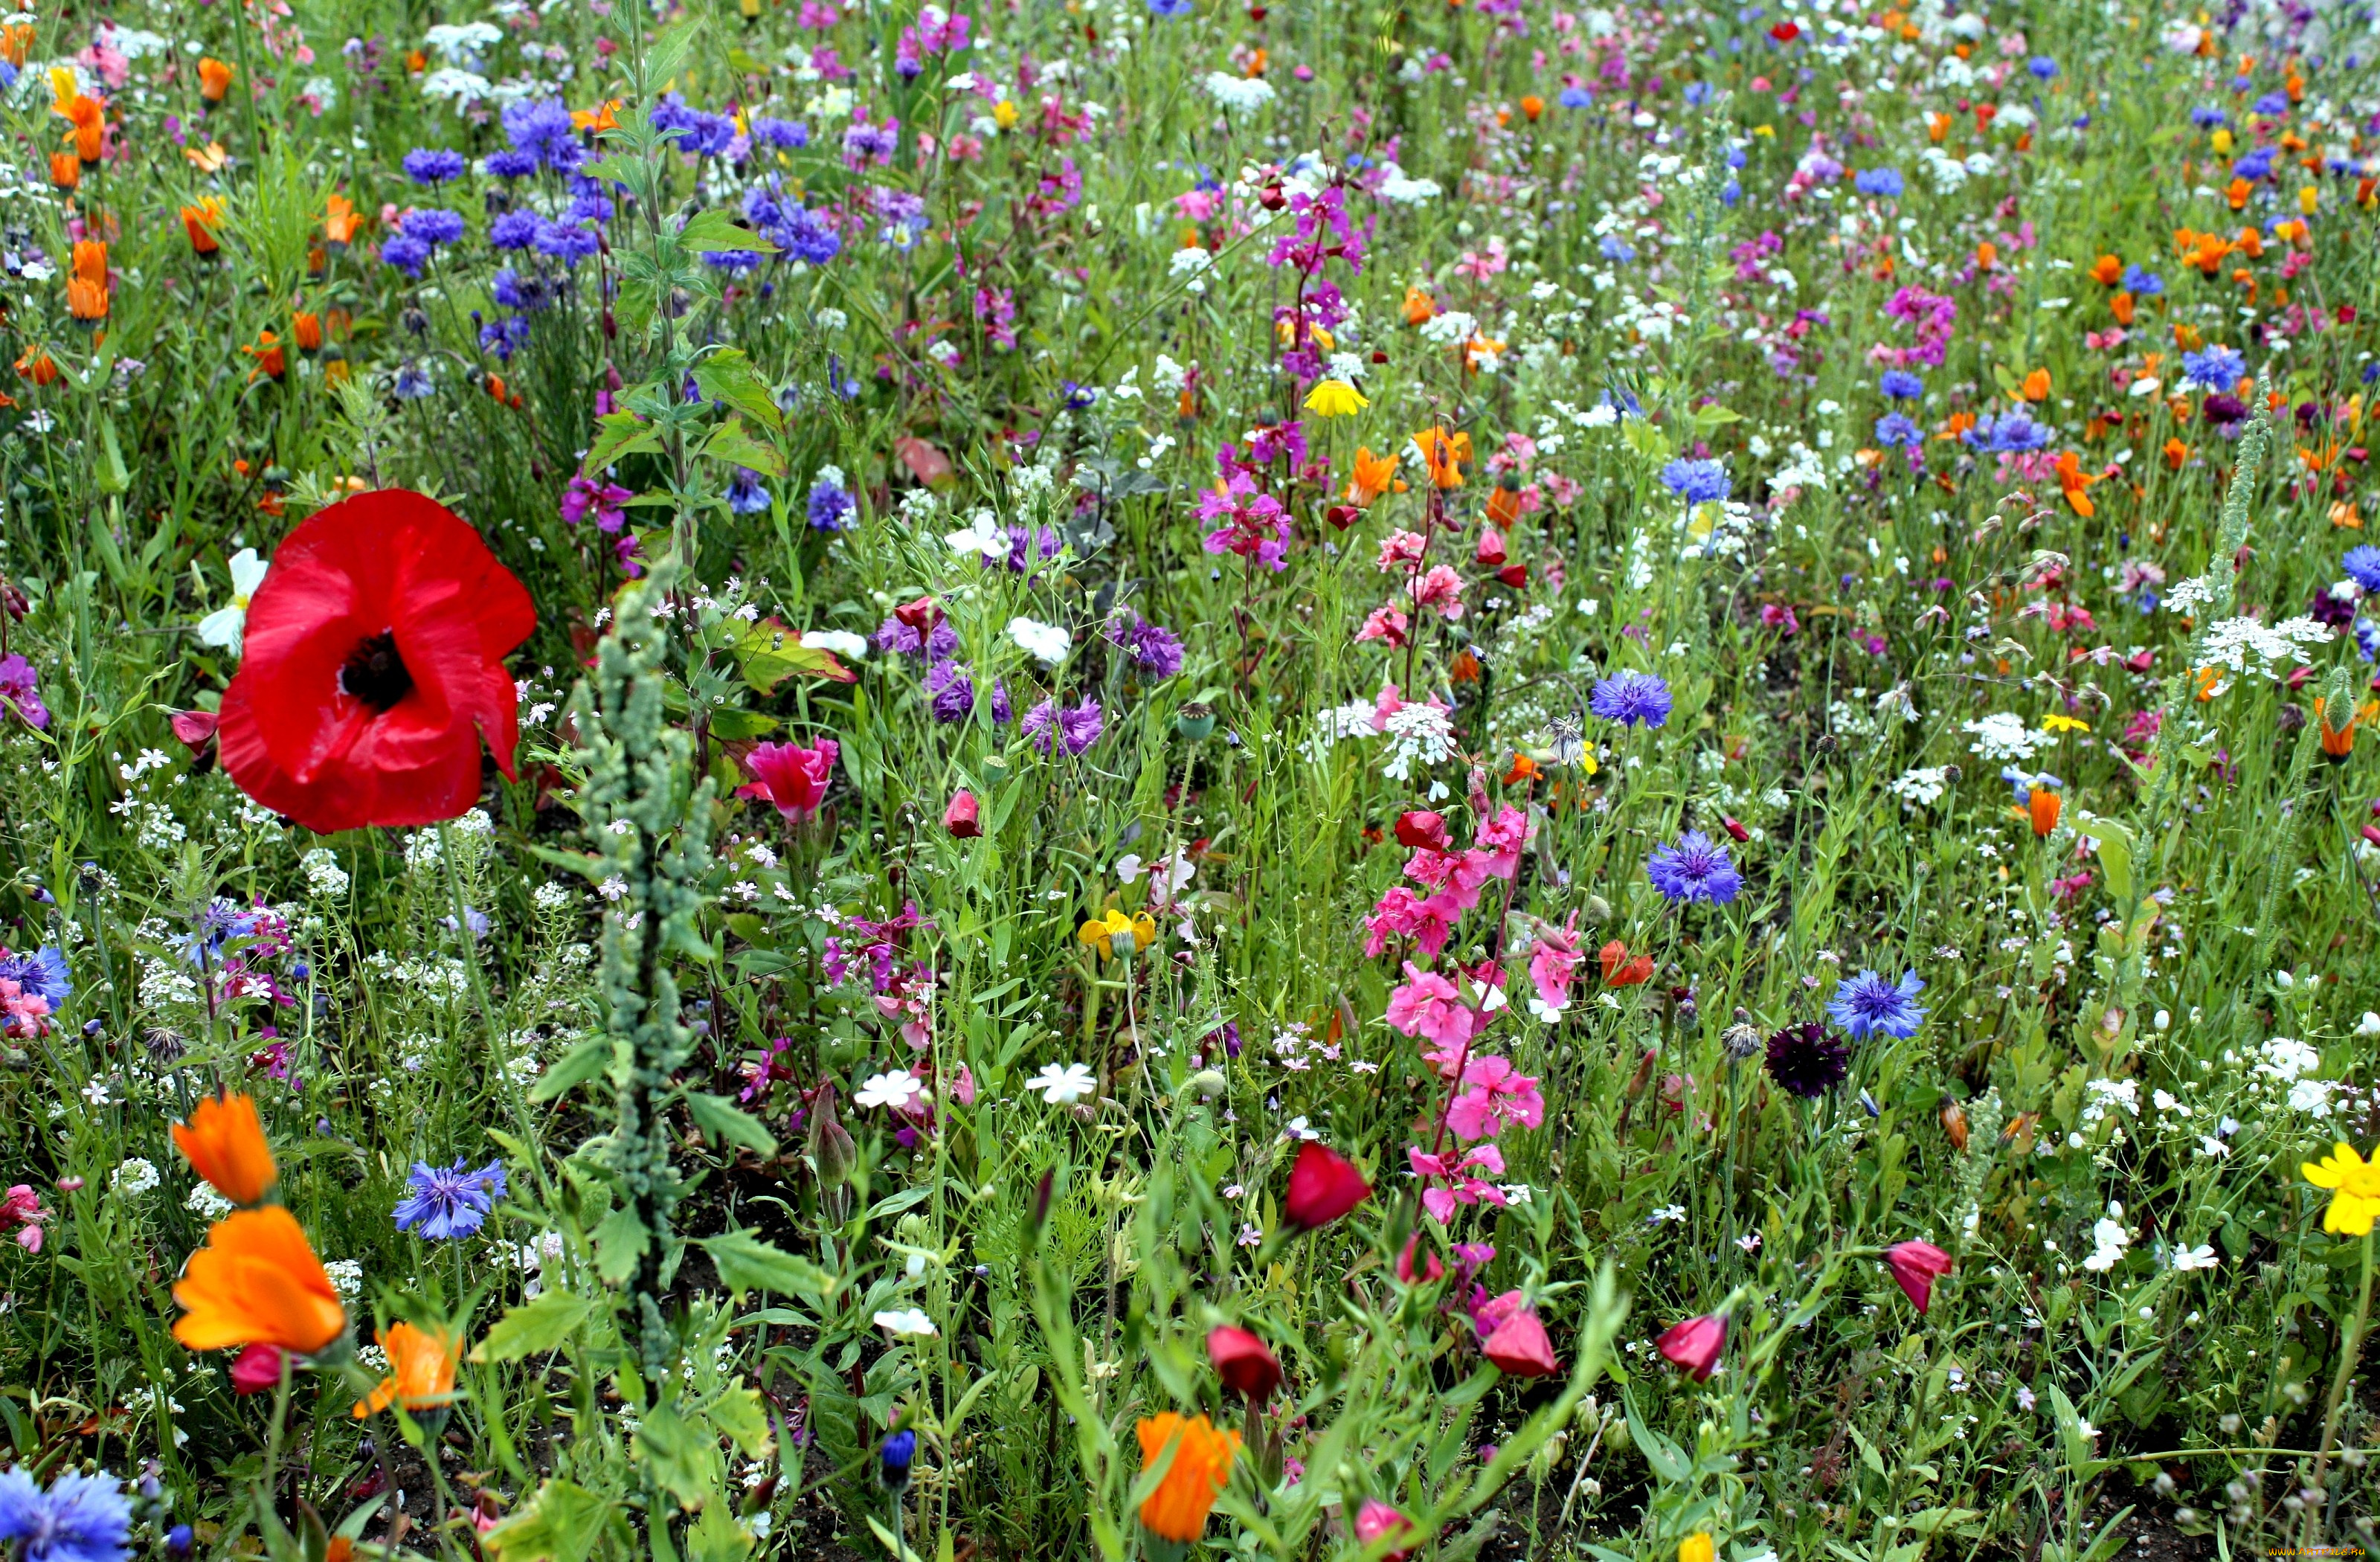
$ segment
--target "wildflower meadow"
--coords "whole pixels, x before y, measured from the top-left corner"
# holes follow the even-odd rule
[[[2372,0],[1682,0],[1638,8],[1551,0],[107,0],[0,18],[0,1555],[8,1562],[846,1561],[2061,1562],[2364,1556],[2379,1544],[2373,1229],[2380,1215],[2380,12]]]

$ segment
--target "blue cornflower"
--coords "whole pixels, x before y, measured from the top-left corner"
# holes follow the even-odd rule
[[[2125,289],[2142,297],[2154,297],[2162,295],[2164,287],[2161,276],[2136,264],[2127,265],[2122,285]]]
[[[1620,263],[1631,262],[1637,258],[1637,250],[1615,235],[1606,235],[1601,238],[1598,249],[1603,257]]]
[[[0,1542],[19,1542],[22,1562],[121,1562],[129,1556],[130,1505],[118,1481],[103,1472],[91,1476],[70,1472],[59,1475],[45,1494],[22,1466],[0,1473]]]
[[[2047,80],[2055,78],[2059,72],[2059,67],[2055,60],[2047,56],[2034,56],[2028,63],[2028,71],[2037,79]]]
[[[1882,374],[1879,381],[1879,390],[1888,398],[1899,400],[1917,399],[1924,395],[1925,387],[1921,377],[1906,370],[1891,369]]]
[[[880,1446],[879,1454],[880,1471],[885,1485],[897,1489],[904,1487],[908,1483],[915,1457],[917,1439],[914,1430],[904,1429],[888,1435]]]
[[[431,258],[432,250],[428,242],[399,232],[382,245],[381,255],[383,262],[410,277],[419,278],[424,267]]]
[[[855,507],[851,495],[837,482],[822,478],[814,483],[808,497],[806,512],[808,522],[813,530],[837,533],[844,529]]]
[[[2341,566],[2348,577],[2367,592],[2380,592],[2380,546],[2360,544],[2348,550],[2342,558]]]
[[[1987,417],[1961,436],[1970,447],[1996,454],[2022,453],[2044,447],[2048,444],[2048,433],[2022,411],[2012,411],[1998,419]]]
[[[398,367],[392,379],[390,390],[391,397],[400,400],[424,399],[434,394],[435,386],[425,368],[417,361],[407,361]]]
[[[757,472],[738,467],[729,481],[726,496],[731,512],[739,515],[747,515],[769,511],[773,502]]]
[[[1925,437],[1921,429],[1908,417],[1897,411],[1887,414],[1876,421],[1874,433],[1876,440],[1882,446],[1900,446],[1913,449],[1922,445]]]
[[[2275,148],[2259,146],[2233,164],[2232,170],[2234,177],[2246,179],[2252,182],[2259,181],[2269,176],[2276,157]]]
[[[806,123],[764,116],[753,116],[749,121],[751,140],[755,145],[784,150],[799,149],[808,145],[810,133]]]
[[[1898,169],[1888,167],[1861,170],[1854,177],[1854,187],[1861,194],[1888,199],[1898,199],[1903,194],[1905,187],[1903,177]]]
[[[543,220],[535,212],[516,210],[503,214],[494,219],[489,229],[489,243],[497,250],[513,250],[527,249],[534,243],[543,226]]]
[[[446,149],[418,149],[406,153],[401,162],[402,170],[413,182],[426,186],[433,186],[460,177],[468,165],[461,153]]]
[[[1571,85],[1563,88],[1557,100],[1560,106],[1566,109],[1583,109],[1593,105],[1594,98],[1591,89],[1582,85]]]
[[[432,248],[459,240],[466,232],[466,222],[456,212],[438,208],[424,208],[407,211],[400,220],[399,226],[403,237],[418,240]]]
[[[2192,109],[2191,115],[2192,124],[2201,128],[2210,128],[2227,124],[2228,113],[2219,105],[2203,104]]]
[[[1674,703],[1668,684],[1655,674],[1627,671],[1598,680],[1591,695],[1590,707],[1597,716],[1628,725],[1658,728],[1666,723]]]
[[[2289,100],[2283,92],[2267,92],[2256,99],[2252,106],[2255,113],[2267,116],[2287,114],[2289,109]]]
[[[2245,372],[2244,357],[2237,351],[2219,345],[2183,353],[2184,384],[2213,391],[2228,391]]]
[[[66,959],[58,947],[43,946],[22,955],[8,955],[0,950],[0,978],[18,982],[20,991],[45,998],[53,1014],[59,1013],[73,989]]]
[[[2368,617],[2358,617],[2353,622],[2352,630],[2360,658],[2368,664],[2380,658],[2380,624]]]
[[[597,253],[601,246],[599,235],[575,223],[549,223],[540,226],[533,245],[540,252],[563,260],[565,264],[575,266],[577,262]]]
[[[1666,464],[1659,474],[1663,484],[1690,504],[1724,500],[1730,495],[1730,483],[1723,464],[1718,460],[1676,458]]]
[[[536,153],[525,151],[507,149],[490,153],[485,161],[485,170],[491,177],[510,179],[527,177],[535,173],[540,165]]]
[[[1853,1040],[1865,1040],[1877,1031],[1900,1040],[1912,1036],[1924,1019],[1927,1011],[1913,1001],[1925,985],[1913,970],[1905,973],[1896,984],[1871,970],[1864,970],[1840,983],[1827,1012]]]
[[[1193,0],[1148,0],[1148,8],[1152,15],[1165,18],[1171,18],[1188,14],[1193,8]]]
[[[1673,903],[1701,900],[1721,905],[1733,900],[1742,885],[1725,848],[1697,831],[1687,831],[1671,846],[1657,847],[1650,855],[1647,867],[1648,879],[1662,895]]]
[[[408,1192],[392,1213],[400,1231],[415,1231],[427,1239],[441,1240],[471,1235],[480,1229],[496,1199],[507,1191],[504,1165],[500,1158],[474,1171],[459,1157],[451,1167],[436,1168],[417,1161],[408,1178]]]
[[[542,101],[521,99],[504,106],[502,116],[504,128],[513,150],[552,161],[560,151],[574,166],[577,146],[575,123],[565,104],[559,99]]]

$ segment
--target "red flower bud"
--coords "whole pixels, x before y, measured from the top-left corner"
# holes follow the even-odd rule
[[[1692,1318],[1671,1326],[1656,1342],[1660,1354],[1671,1363],[1688,1369],[1698,1382],[1707,1380],[1718,1365],[1725,1345],[1728,1324],[1724,1314],[1710,1314]]]
[[[1516,590],[1525,588],[1528,579],[1528,566],[1516,563],[1506,566],[1496,572],[1496,579],[1508,587]]]
[[[970,790],[961,789],[953,794],[944,814],[943,823],[948,833],[954,838],[975,838],[980,836],[979,810],[978,799]]]
[[[1426,848],[1441,851],[1449,849],[1450,843],[1445,820],[1439,812],[1426,811],[1409,811],[1401,815],[1394,829],[1399,843],[1414,849]]]
[[[1749,830],[1734,817],[1722,815],[1722,826],[1732,840],[1740,844],[1748,843],[1751,838]]]
[[[1933,1281],[1950,1271],[1954,1263],[1944,1251],[1927,1242],[1912,1240],[1897,1244],[1886,1250],[1883,1257],[1899,1285],[1923,1316],[1928,1310]]]
[[[279,1348],[271,1344],[258,1343],[248,1346],[234,1361],[230,1370],[230,1376],[237,1393],[245,1396],[277,1388],[283,1374],[282,1353]]]
[[[1524,1378],[1548,1375],[1557,1371],[1559,1364],[1543,1324],[1534,1313],[1518,1310],[1496,1328],[1483,1343],[1483,1352],[1488,1361],[1508,1374]]]
[[[1231,1325],[1220,1325],[1211,1330],[1207,1341],[1210,1361],[1220,1379],[1229,1389],[1259,1405],[1281,1386],[1285,1377],[1276,1358],[1260,1337],[1249,1330]]]

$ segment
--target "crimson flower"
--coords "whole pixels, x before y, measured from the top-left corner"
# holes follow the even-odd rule
[[[1316,1140],[1304,1141],[1292,1171],[1284,1206],[1284,1218],[1293,1226],[1313,1230],[1340,1219],[1371,1195],[1371,1187],[1353,1163]]]
[[[977,838],[982,835],[978,800],[970,790],[961,789],[954,793],[946,810],[943,821],[946,830],[953,838]]]
[[[1541,1320],[1525,1305],[1521,1292],[1512,1291],[1489,1302],[1481,1311],[1479,1322],[1487,1328],[1481,1349],[1488,1360],[1507,1374],[1524,1378],[1547,1375],[1557,1371],[1559,1364]]]
[[[266,1343],[255,1343],[248,1346],[233,1362],[229,1374],[237,1394],[247,1396],[277,1388],[283,1377],[283,1353],[278,1347]]]
[[[1883,1257],[1899,1285],[1923,1316],[1928,1311],[1934,1280],[1950,1272],[1954,1261],[1941,1249],[1920,1239],[1899,1243],[1886,1250]]]
[[[480,798],[482,736],[505,776],[512,777],[517,734],[516,686],[502,659],[532,633],[537,616],[528,593],[468,522],[423,494],[392,488],[358,494],[322,509],[285,538],[248,609],[243,662],[221,700],[218,738],[224,770],[255,801],[320,834],[370,825],[415,826],[455,819]]]
[[[1688,1369],[1698,1382],[1708,1380],[1718,1366],[1724,1347],[1728,1326],[1725,1314],[1710,1314],[1692,1318],[1671,1326],[1660,1336],[1656,1343],[1660,1354],[1673,1364]]]
[[[824,797],[840,749],[832,738],[820,738],[813,749],[791,743],[761,743],[746,755],[745,767],[755,778],[754,782],[737,789],[737,797],[759,799],[772,803],[788,823],[802,824],[815,815]]]
[[[1210,1360],[1220,1379],[1229,1389],[1259,1405],[1282,1385],[1285,1377],[1277,1359],[1260,1337],[1249,1330],[1232,1325],[1218,1325],[1210,1331],[1207,1340]]]

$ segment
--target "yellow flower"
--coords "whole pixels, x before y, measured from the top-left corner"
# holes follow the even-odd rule
[[[1712,1537],[1707,1532],[1695,1532],[1680,1543],[1678,1553],[1678,1562],[1715,1562],[1715,1546]]]
[[[1001,129],[1013,129],[1019,121],[1020,112],[1015,103],[1007,99],[1002,99],[994,105],[992,117]]]
[[[2313,1187],[2335,1190],[2323,1220],[2324,1229],[2339,1235],[2368,1236],[2380,1214],[2380,1161],[2366,1163],[2350,1144],[2338,1142],[2331,1155],[2317,1163],[2301,1163],[2301,1173]]]
[[[1369,399],[1346,381],[1331,378],[1318,382],[1304,402],[1305,409],[1321,418],[1349,416],[1369,407]]]
[[[2051,714],[2044,716],[2042,724],[2043,730],[2053,733],[2072,731],[2090,732],[2089,723],[2077,718],[2058,714]]]
[[[1128,957],[1137,949],[1154,944],[1157,930],[1153,918],[1145,912],[1128,919],[1120,909],[1109,909],[1100,919],[1085,921],[1078,931],[1078,941],[1095,947],[1103,960],[1120,953]]]

